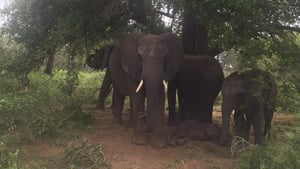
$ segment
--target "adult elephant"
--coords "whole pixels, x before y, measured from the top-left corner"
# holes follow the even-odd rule
[[[182,69],[176,74],[175,78],[170,81],[168,88],[168,95],[169,115],[168,124],[171,125],[187,120],[196,120],[203,123],[212,123],[212,117],[213,105],[216,98],[222,87],[224,76],[222,68],[218,61],[214,58],[209,56],[197,55],[185,55]],[[175,108],[176,100],[176,90],[178,91],[179,111],[179,118],[178,120]]]
[[[135,126],[132,142],[135,144],[145,144],[150,140],[153,147],[163,147],[167,145],[167,138],[163,135],[164,119],[164,109],[165,97],[164,86],[176,73],[181,67],[183,56],[183,49],[181,39],[173,33],[166,33],[159,35],[147,34],[136,32],[135,33],[131,33],[114,48],[110,61],[110,67],[114,88],[114,105],[113,110],[114,121],[118,123],[122,123],[121,114],[125,95],[129,95],[131,100],[131,106],[133,114],[131,118]],[[148,137],[150,132],[152,137],[148,138]],[[145,97],[147,100],[145,107]]]
[[[222,114],[223,124],[222,129],[221,144],[227,144],[231,142],[230,133],[229,134],[230,118],[231,113],[234,109],[234,119],[235,127],[237,134],[243,137],[247,140],[249,139],[249,132],[252,124],[253,125],[255,140],[255,144],[261,144],[263,138],[271,128],[271,123],[273,115],[275,109],[277,94],[277,86],[274,77],[270,73],[257,69],[254,69],[246,71],[239,73],[240,72],[235,72],[231,74],[225,79],[222,91],[223,100],[222,105]]]
[[[95,54],[88,55],[86,59],[86,64],[90,67],[94,69],[103,71],[104,69],[108,67],[109,61],[110,56],[114,47],[114,45],[107,45],[97,50],[96,49]],[[112,81],[110,71],[109,69],[106,69],[105,75],[103,79],[98,98],[98,102],[96,108],[102,110],[104,109],[104,105],[105,99],[108,95],[110,92],[112,88]]]

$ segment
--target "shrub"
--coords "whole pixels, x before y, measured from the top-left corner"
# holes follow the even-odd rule
[[[32,73],[28,76],[32,84],[28,93],[19,93],[20,88],[15,88],[1,93],[0,104],[0,114],[2,118],[0,120],[0,131],[9,130],[13,130],[17,128],[21,130],[28,130],[24,133],[30,133],[32,136],[61,133],[66,125],[74,124],[69,121],[86,125],[91,124],[92,120],[91,114],[82,112],[82,106],[88,99],[88,97],[92,100],[92,96],[88,96],[87,97],[85,92],[76,92],[79,84],[78,79],[74,78],[67,78],[68,74],[63,71],[59,71],[51,77],[47,75],[37,72]],[[5,83],[4,89],[10,83]],[[71,86],[68,90],[68,85],[70,83]]]
[[[300,152],[300,141],[299,130],[298,130],[293,133],[293,136],[286,141],[285,144],[279,143],[267,143],[266,145],[262,146],[254,146],[243,152],[241,157],[236,167],[238,169],[283,169],[281,168],[288,169],[292,169],[299,168],[300,164],[300,158],[299,160]]]
[[[278,101],[277,106],[280,111],[286,111],[292,113],[296,113],[300,111],[300,101],[299,103],[300,98],[300,94],[294,84],[290,82],[285,82],[278,86],[279,91],[278,94]]]

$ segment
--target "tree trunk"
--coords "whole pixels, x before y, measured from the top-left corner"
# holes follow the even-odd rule
[[[54,60],[54,56],[55,52],[49,52],[48,59],[47,57],[46,67],[44,73],[49,74],[47,75],[52,75],[52,72]]]
[[[184,49],[185,54],[207,54],[208,50],[208,33],[206,27],[207,26],[203,24],[202,25],[200,19],[199,21],[199,16],[200,14],[194,9],[190,0],[186,0],[185,3],[184,9],[183,24],[182,36]]]

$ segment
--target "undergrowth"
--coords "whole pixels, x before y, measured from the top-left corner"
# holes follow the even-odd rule
[[[3,118],[0,118],[0,168],[15,169],[48,169],[47,165],[43,165],[37,161],[32,161],[24,160],[22,151],[18,148],[17,144],[21,144],[26,140],[30,140],[43,137],[47,138],[51,137],[53,138],[67,135],[64,133],[70,133],[73,129],[92,125],[94,119],[89,110],[91,106],[94,107],[97,97],[96,90],[100,85],[103,74],[95,72],[70,72],[61,70],[55,72],[51,77],[41,72],[33,72],[28,75],[30,83],[29,92],[24,92],[19,80],[12,77],[1,77],[0,86],[0,116]],[[88,167],[92,169],[96,166],[100,166],[100,159],[105,157],[99,144],[95,145],[87,142],[83,142],[75,145],[71,145],[67,147],[65,159],[69,165],[63,168],[84,168]],[[79,161],[83,161],[86,166],[82,167]]]
[[[0,114],[2,118],[0,120],[0,132],[16,130],[24,130],[32,136],[59,134],[67,127],[69,129],[77,124],[90,125],[93,120],[92,115],[83,111],[83,106],[93,102],[95,88],[88,88],[84,86],[81,86],[81,83],[89,83],[84,79],[77,78],[75,84],[69,84],[72,79],[68,77],[66,72],[62,71],[57,73],[53,76],[47,76],[38,72],[31,73],[29,77],[31,84],[28,92],[20,92],[22,88],[14,83],[14,87],[8,87],[10,83],[8,82],[15,83],[15,81],[10,79],[1,81],[1,85],[4,89],[1,91],[0,104]],[[96,83],[94,79],[92,83],[90,80],[91,85]]]
[[[300,128],[296,126],[293,131],[287,134],[285,140],[281,140],[281,142],[268,142],[261,146],[254,146],[250,147],[245,151],[241,155],[239,160],[235,168],[238,169],[283,169],[281,168],[288,169],[294,169],[299,168],[300,164]]]

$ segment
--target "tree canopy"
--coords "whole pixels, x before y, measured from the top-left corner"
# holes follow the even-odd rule
[[[24,60],[35,61],[35,66],[40,66],[46,58],[51,63],[56,52],[62,48],[66,49],[68,54],[71,59],[77,56],[81,57],[91,52],[96,48],[107,43],[111,43],[119,39],[131,31],[141,31],[153,33],[158,33],[170,30],[176,32],[182,36],[186,53],[215,55],[224,51],[231,49],[242,50],[241,54],[249,54],[253,55],[254,59],[260,55],[269,56],[270,52],[286,58],[294,57],[287,52],[283,52],[277,49],[257,50],[255,54],[251,48],[254,43],[272,43],[273,45],[286,44],[294,45],[296,36],[295,32],[300,32],[299,22],[300,18],[300,2],[297,0],[288,0],[284,1],[280,0],[247,0],[231,0],[227,1],[213,0],[210,1],[204,0],[95,0],[13,0],[10,5],[1,12],[6,15],[8,19],[5,25],[6,30],[16,42],[23,44],[27,50],[26,54],[21,57],[28,57]],[[168,17],[171,21],[171,26],[166,27],[162,19],[164,17]],[[299,52],[299,45],[292,49]],[[249,57],[239,57],[250,59]],[[293,55],[298,53],[294,51]]]

